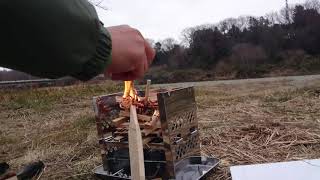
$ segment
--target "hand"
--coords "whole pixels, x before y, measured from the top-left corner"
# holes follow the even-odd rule
[[[105,76],[109,75],[114,80],[134,80],[143,77],[144,73],[147,71],[153,60],[155,55],[155,52],[144,38],[139,31],[126,25],[122,25],[120,26],[115,26],[107,28],[111,36],[112,42],[112,63],[108,67],[105,72]]]

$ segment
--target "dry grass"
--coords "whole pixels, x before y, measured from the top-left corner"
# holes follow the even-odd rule
[[[118,91],[123,88],[114,83],[108,83],[100,85],[82,85],[70,87],[58,88],[50,88],[18,91],[20,90],[1,92],[0,99],[0,121],[1,125],[0,134],[0,161],[7,161],[12,165],[14,169],[18,169],[23,165],[29,162],[39,159],[43,160],[47,166],[43,179],[88,179],[91,175],[92,168],[100,164],[99,149],[97,142],[94,116],[92,108],[92,97],[97,95],[106,94]]]
[[[246,84],[238,86],[224,86],[199,90],[197,98],[199,110],[198,113],[202,135],[202,151],[204,154],[214,156],[222,160],[217,173],[213,175],[211,179],[231,179],[229,167],[235,165],[262,163],[317,158],[320,158],[320,86],[309,86],[297,88],[286,82],[273,82],[275,83],[253,84]],[[313,82],[312,85],[320,82]]]
[[[222,160],[217,172],[213,175],[211,179],[230,179],[229,167],[233,165],[270,162],[320,157],[320,101],[319,96],[320,92],[319,81],[310,82],[294,86],[292,82],[283,81],[270,83],[246,83],[239,85],[223,85],[197,88],[198,115],[201,129],[202,150],[203,154],[212,155]],[[42,179],[87,179],[91,177],[91,170],[101,163],[96,137],[96,133],[91,98],[94,96],[118,91],[122,88],[115,84],[106,83],[101,85],[90,85],[61,88],[50,88],[46,89],[0,92],[0,161],[8,161],[16,170],[24,164],[37,159],[43,160],[47,167]]]

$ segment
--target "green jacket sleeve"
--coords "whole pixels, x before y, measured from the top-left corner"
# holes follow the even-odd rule
[[[0,66],[26,72],[39,77],[56,78],[67,76],[72,76],[81,80],[88,80],[103,72],[106,67],[111,61],[111,38],[107,31],[99,20],[96,12],[93,6],[87,0],[1,0],[0,5],[0,16],[2,24],[0,28]]]

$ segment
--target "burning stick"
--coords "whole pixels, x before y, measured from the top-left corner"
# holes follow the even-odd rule
[[[122,100],[121,105],[124,109],[129,109],[130,107],[130,106],[135,99],[136,101],[136,92],[134,88],[133,81],[127,81],[123,82],[125,83],[125,88]]]
[[[126,109],[130,109],[130,119],[128,136],[129,144],[129,155],[130,159],[131,175],[131,179],[138,180],[145,180],[144,156],[143,149],[143,145],[142,136],[138,119],[136,107],[134,104],[135,101],[139,101],[137,94],[134,88],[133,81],[125,81],[125,88],[122,101],[121,106]]]

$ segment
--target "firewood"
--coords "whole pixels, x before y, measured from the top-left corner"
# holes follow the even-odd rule
[[[143,139],[143,143],[144,145],[149,143],[152,139],[151,137],[146,137],[144,138]]]
[[[123,135],[127,135],[128,133],[128,129],[122,128],[116,128],[116,131],[113,133],[116,135],[121,135],[119,136]]]
[[[126,138],[123,136],[117,136],[113,139],[116,141],[120,142],[122,140]]]
[[[131,123],[128,122],[126,122],[121,124],[117,127],[121,128],[125,128],[128,129],[129,128],[129,124]],[[145,123],[139,122],[140,129],[141,128],[147,128],[148,127]]]
[[[159,110],[155,110],[153,116],[150,118],[153,119],[149,122],[146,122],[145,124],[148,129],[157,127],[160,128],[161,126],[159,114]]]
[[[117,118],[113,120],[112,119],[112,124],[116,127],[117,127],[126,122],[129,120],[128,117],[121,117]]]
[[[148,122],[152,120],[152,117],[150,116],[145,115],[137,114],[137,117],[139,121],[141,121]],[[119,116],[126,117],[130,117],[130,112],[126,111],[120,111],[120,112]]]
[[[160,128],[156,127],[152,129],[144,129],[142,130],[142,134],[143,136],[147,136],[153,134],[157,135],[160,133],[156,131]]]

